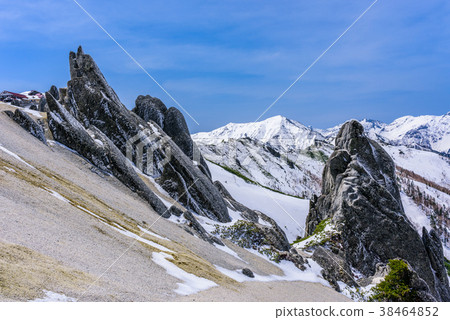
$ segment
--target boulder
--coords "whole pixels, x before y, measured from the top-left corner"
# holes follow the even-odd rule
[[[250,278],[254,278],[255,277],[253,272],[249,269],[248,268],[244,268],[242,271],[242,273],[246,276]]]
[[[23,128],[31,134],[42,142],[47,145],[47,141],[45,137],[45,132],[44,128],[30,117],[26,112],[21,109],[16,109],[14,113],[10,111],[6,114],[11,118]]]
[[[43,112],[48,112],[48,108],[47,103],[45,96],[45,95],[40,99],[38,107],[38,111]]]

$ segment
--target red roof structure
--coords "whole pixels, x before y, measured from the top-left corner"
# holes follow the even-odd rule
[[[28,99],[28,97],[24,95],[17,93],[6,91],[4,91],[3,90],[2,95],[9,95],[19,99]]]

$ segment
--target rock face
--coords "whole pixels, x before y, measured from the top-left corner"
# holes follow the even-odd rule
[[[48,116],[49,127],[51,130],[55,139],[66,146],[75,150],[90,161],[98,168],[103,171],[112,174],[133,191],[137,193],[150,204],[155,211],[164,217],[170,217],[170,212],[161,201],[138,176],[125,157],[109,139],[99,130],[94,125],[88,129],[84,128],[48,91],[46,97],[49,109]]]
[[[249,269],[248,268],[244,268],[242,271],[242,273],[248,277],[253,278],[255,277],[253,272]]]
[[[136,99],[135,105],[137,106],[132,110],[135,113],[145,121],[147,122],[151,120],[155,122],[162,128],[164,128],[164,121],[165,115],[167,108],[161,100],[157,98],[153,97],[149,95],[145,96],[141,95]]]
[[[344,260],[348,266],[358,270],[367,277],[374,275],[378,262],[387,263],[389,259],[401,258],[407,261],[428,286],[431,294],[438,300],[448,300],[449,284],[435,275],[439,263],[443,263],[441,254],[436,249],[441,246],[438,238],[424,242],[405,216],[396,181],[394,162],[380,145],[366,137],[362,125],[353,120],[344,124],[336,138],[336,147],[324,169],[323,176],[322,195],[317,199],[312,200],[309,214],[307,218],[307,234],[311,235],[322,220],[330,218],[339,235],[339,241],[329,242],[323,244]],[[440,261],[433,266],[432,259]],[[343,277],[336,279],[343,281]],[[427,240],[432,238],[424,236]]]
[[[437,283],[441,283],[444,288],[449,288],[449,280],[447,274],[447,270],[444,263],[444,259],[443,248],[438,234],[433,229],[429,232],[423,227],[422,234],[422,239],[426,249],[433,269],[435,273],[436,280]],[[450,290],[440,290],[439,289],[443,301],[450,301]]]
[[[45,136],[45,132],[42,126],[32,119],[27,113],[20,109],[16,109],[14,113],[11,111],[6,112],[10,118],[11,118],[23,128],[35,137],[45,144],[47,144],[47,142]]]
[[[69,146],[92,161],[98,168],[111,170],[124,183],[134,191],[139,192],[145,190],[142,194],[161,215],[161,205],[159,199],[139,182],[140,178],[125,164],[131,159],[143,172],[152,176],[188,209],[191,209],[197,213],[222,222],[231,221],[224,201],[210,180],[163,130],[150,118],[146,121],[127,109],[120,101],[117,95],[109,85],[91,56],[85,54],[80,46],[77,53],[71,52],[69,56],[71,78],[66,89],[58,90],[54,87],[45,95],[50,110],[49,115],[51,119],[49,126],[56,140]],[[107,141],[103,150],[95,146],[95,140]],[[77,146],[76,139],[82,139],[83,143]]]

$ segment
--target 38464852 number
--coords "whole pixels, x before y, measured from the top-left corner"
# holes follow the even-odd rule
[[[380,307],[380,316],[406,316],[404,317],[410,316],[427,317],[432,316],[437,317],[438,315],[438,307],[384,307]]]

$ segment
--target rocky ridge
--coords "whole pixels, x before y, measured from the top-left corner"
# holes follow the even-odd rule
[[[148,96],[139,96],[136,100],[136,106],[131,112],[121,103],[117,95],[109,85],[93,59],[80,48],[77,53],[71,52],[69,56],[71,78],[67,87],[58,89],[54,85],[45,95],[44,110],[48,110],[48,126],[55,140],[77,152],[88,160],[103,174],[113,175],[131,190],[139,195],[158,213],[167,219],[173,216],[186,222],[184,228],[189,232],[208,242],[223,245],[221,240],[206,230],[198,220],[198,214],[218,223],[228,223],[232,220],[227,210],[237,210],[245,221],[259,227],[259,235],[265,239],[264,246],[275,254],[294,261],[302,269],[305,262],[289,251],[291,247],[284,233],[275,222],[261,212],[256,213],[228,197],[225,188],[213,183],[207,164],[191,138],[184,116],[175,107],[167,108],[161,100]],[[183,206],[182,210],[177,206],[169,205],[154,193],[143,180],[147,176],[151,177],[174,199]],[[263,225],[257,224],[259,216],[267,222]]]

